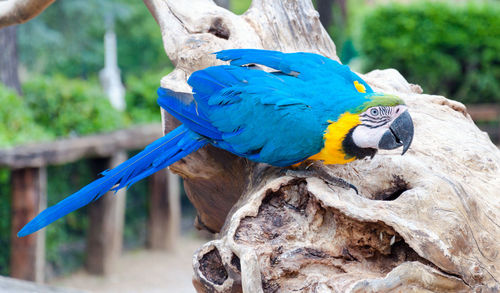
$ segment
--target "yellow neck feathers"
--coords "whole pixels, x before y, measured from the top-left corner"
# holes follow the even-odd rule
[[[361,122],[357,114],[345,113],[340,116],[337,122],[328,121],[330,124],[325,131],[324,136],[325,143],[323,149],[318,153],[308,158],[310,160],[320,160],[324,162],[324,164],[343,164],[351,162],[355,160],[355,157],[347,158],[342,148],[342,143],[349,131]]]

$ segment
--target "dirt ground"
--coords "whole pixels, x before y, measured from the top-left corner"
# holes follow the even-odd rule
[[[94,276],[88,274],[83,270],[64,278],[53,279],[49,284],[54,286],[79,289],[89,292],[103,293],[108,292],[144,292],[148,293],[161,292],[191,293],[196,291],[192,285],[192,258],[194,251],[207,241],[189,236],[184,236],[179,239],[179,242],[175,251],[167,252],[144,250],[131,251],[127,252],[121,257],[116,266],[116,270],[110,275],[105,277]]]

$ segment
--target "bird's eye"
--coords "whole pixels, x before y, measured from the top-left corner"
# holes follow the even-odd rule
[[[370,111],[370,114],[374,116],[378,116],[379,112],[380,111],[376,108],[372,108]]]

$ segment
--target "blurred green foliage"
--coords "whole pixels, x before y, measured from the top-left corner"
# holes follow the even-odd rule
[[[17,95],[17,93],[9,89],[0,83],[0,110],[0,147],[6,147],[35,140],[46,140],[52,138],[49,134],[45,132],[43,128],[35,122],[32,111],[25,105],[23,99]]]
[[[32,78],[22,85],[24,96],[25,107],[32,110],[34,121],[48,132],[54,136],[83,135],[98,132],[115,130],[128,124],[126,117],[123,113],[118,111],[113,108],[98,83],[94,80],[69,79],[59,75],[54,76],[41,76]]]
[[[116,21],[114,26],[118,44],[118,62],[124,76],[130,73],[138,74],[145,70],[156,70],[171,66],[170,62],[163,49],[160,29],[142,1],[126,0],[88,0],[86,1],[56,1],[39,16],[18,27],[19,58],[22,63],[31,72],[47,75],[60,74],[69,77],[88,77],[96,74],[103,67],[104,59],[104,46],[103,41],[107,19],[114,18]]]
[[[234,13],[240,15],[246,12],[250,6],[251,4],[251,0],[230,0],[229,3],[230,3],[229,6],[230,10]]]
[[[420,84],[425,92],[442,95],[467,103],[483,103],[500,102],[500,16],[500,6],[492,2],[487,5],[477,5],[469,4],[463,5],[429,2],[406,5],[395,5],[380,7],[367,16],[364,22],[359,42],[366,71],[376,68],[392,67],[398,69],[410,82]]]
[[[156,101],[157,97],[156,91],[159,86],[159,80],[168,72],[162,71],[148,71],[144,72],[140,75],[131,74],[127,76],[125,80],[126,84],[126,95],[125,97],[127,105],[127,113],[135,123],[156,122],[161,122],[160,108]]]
[[[128,13],[122,17],[118,17],[115,27],[117,38],[118,62],[123,75],[128,76],[133,75],[142,78],[144,72],[158,72],[172,69],[172,65],[164,50],[161,31],[158,25],[145,5],[143,1],[131,0],[114,0],[127,9]],[[159,85],[159,79],[163,76],[158,76],[156,81],[155,90]]]
[[[112,108],[96,79],[69,79],[60,75],[46,76],[34,76],[22,85],[24,96],[20,97],[13,91],[0,84],[0,103],[7,107],[0,107],[0,147],[9,147],[28,142],[48,140],[58,137],[81,135],[114,130],[128,126],[132,123],[161,122],[160,107],[156,103],[157,96],[156,91],[159,85],[159,80],[168,72],[168,68],[161,71],[143,71],[140,76],[131,74],[126,77],[126,95],[127,109],[123,113]]]

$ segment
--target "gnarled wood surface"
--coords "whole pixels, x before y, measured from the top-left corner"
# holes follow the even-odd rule
[[[331,166],[331,172],[357,186],[359,192],[328,186],[318,178],[297,179],[281,176],[276,169],[242,159],[208,146],[171,167],[185,178],[188,195],[198,211],[199,225],[220,233],[219,239],[205,244],[193,257],[195,274],[193,282],[198,292],[274,292],[279,291],[336,292],[467,292],[471,291],[496,292],[500,290],[500,152],[474,124],[462,104],[441,97],[421,94],[420,87],[410,84],[394,69],[370,72],[363,77],[377,91],[396,94],[407,102],[415,125],[415,135],[413,145],[405,156],[399,156],[399,150],[380,152],[373,160],[367,159],[340,166]],[[186,1],[144,0],[161,27],[166,51],[176,66],[175,71],[162,79],[162,86],[181,91],[191,91],[185,81],[191,72],[218,63],[210,53],[227,48],[261,48],[285,51],[311,51],[336,59],[335,46],[319,23],[318,15],[309,0],[254,0],[250,9],[242,16],[235,15],[207,0]],[[171,130],[177,123],[165,115],[165,130]]]

